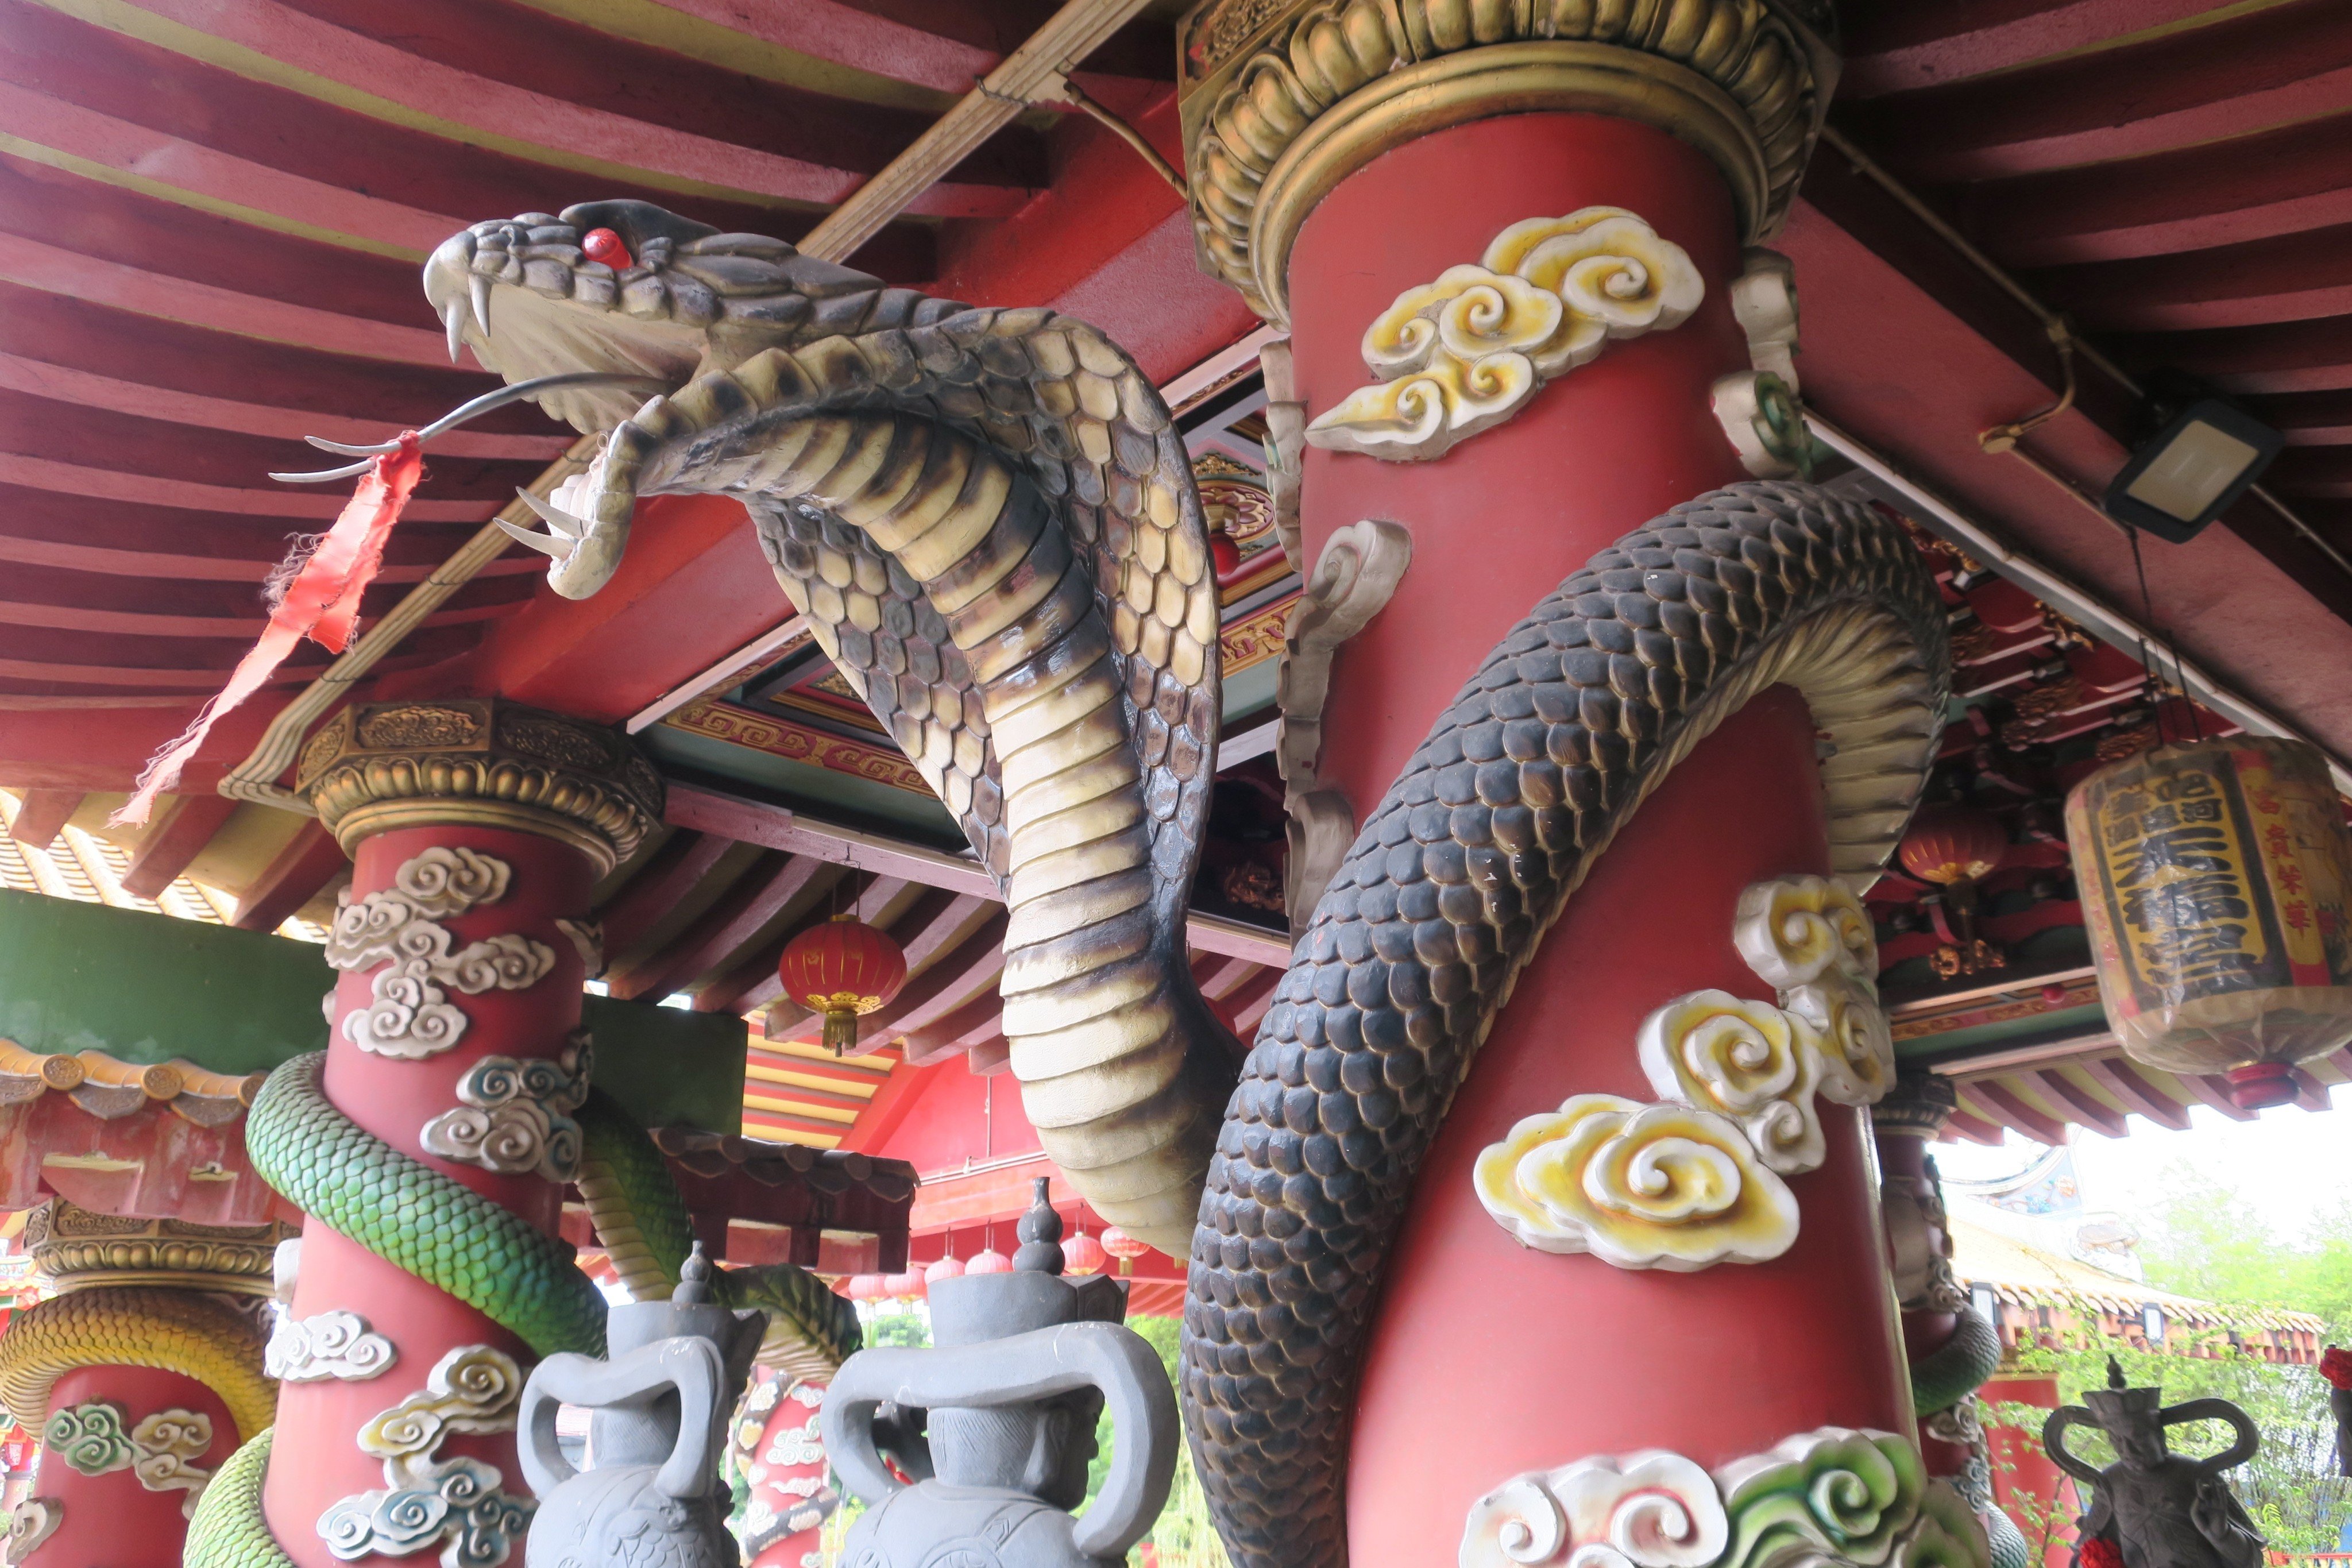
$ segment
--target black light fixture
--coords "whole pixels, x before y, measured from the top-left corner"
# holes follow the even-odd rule
[[[2229,402],[2176,374],[2153,376],[2137,418],[2138,435],[2130,458],[2110,482],[2103,501],[2105,511],[2118,521],[2173,542],[2187,542],[2230,507],[2258,479],[2284,445],[2282,435]]]

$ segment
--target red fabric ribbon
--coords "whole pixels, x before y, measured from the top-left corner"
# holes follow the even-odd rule
[[[300,545],[279,570],[291,574],[261,637],[236,668],[224,689],[206,703],[190,728],[157,754],[140,776],[133,797],[109,819],[117,826],[146,823],[156,796],[176,784],[186,763],[199,750],[215,723],[261,688],[307,636],[336,654],[347,648],[355,628],[362,597],[380,569],[387,538],[422,475],[421,438],[414,430],[402,433],[397,452],[378,456],[331,528],[303,556]]]

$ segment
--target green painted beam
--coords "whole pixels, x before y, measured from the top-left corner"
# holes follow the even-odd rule
[[[240,1075],[271,1068],[292,1057],[325,1047],[328,1034],[320,1002],[334,979],[315,946],[274,935],[0,889],[0,1035],[32,1051],[57,1053],[97,1049],[120,1060],[144,1065],[181,1058],[211,1070]]]
[[[181,1058],[212,1070],[237,1075],[269,1069],[296,1055],[325,1048],[328,1036],[320,1002],[334,978],[314,944],[162,915],[0,889],[0,1037],[43,1054],[94,1050],[141,1066]],[[583,1019],[596,1041],[595,1081],[651,1126],[687,1124],[715,1132],[740,1132],[747,1039],[744,1020],[592,995],[583,998]]]

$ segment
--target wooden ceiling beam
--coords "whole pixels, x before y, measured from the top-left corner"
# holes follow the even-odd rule
[[[85,797],[82,791],[38,788],[26,791],[10,831],[11,839],[37,849],[47,851]]]
[[[611,994],[624,999],[661,998],[684,989],[695,979],[717,970],[809,888],[819,874],[832,871],[821,861],[771,853],[749,869],[667,946],[610,977]]]
[[[233,924],[241,930],[272,931],[302,909],[347,868],[350,862],[335,838],[316,819],[305,819],[299,830],[243,895]]]
[[[2105,1058],[2079,1063],[2087,1074],[2133,1110],[2170,1130],[2186,1131],[2190,1124],[2186,1108],[2148,1082],[2129,1062],[2116,1058]]]
[[[145,899],[155,899],[177,879],[234,812],[239,803],[215,795],[175,796],[173,806],[156,829],[151,832],[133,852],[121,883],[126,891]]]
[[[656,850],[652,861],[629,880],[597,914],[604,927],[607,952],[616,956],[625,953],[677,908],[733,846],[725,837],[682,831],[674,835]]]
[[[2126,1115],[2065,1077],[2057,1068],[2037,1069],[2031,1076],[2039,1086],[2088,1126],[2113,1139],[2128,1135]]]
[[[2055,1147],[2066,1142],[2065,1124],[2032,1106],[2009,1086],[1990,1079],[1967,1081],[1961,1088],[1990,1113],[1991,1119],[2038,1142]]]
[[[903,1041],[904,1057],[910,1066],[924,1066],[948,1058],[998,1032],[1003,1009],[1001,995],[992,989],[973,998],[922,1028],[907,1033]]]
[[[2199,1100],[2234,1121],[2248,1121],[2255,1120],[2258,1113],[2237,1106],[2229,1095],[2227,1080],[2216,1075],[2201,1075],[2190,1073],[2177,1073],[2171,1076]]]

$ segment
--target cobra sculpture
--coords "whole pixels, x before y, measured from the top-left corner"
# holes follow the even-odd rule
[[[635,409],[613,391],[562,389],[541,401],[584,430],[610,429],[589,470],[541,506],[552,586],[571,597],[593,594],[617,569],[641,496],[723,494],[745,504],[777,577],[817,638],[957,818],[1005,892],[1011,912],[1002,986],[1011,1063],[1046,1150],[1108,1219],[1181,1254],[1238,1047],[1193,988],[1182,926],[1217,744],[1218,624],[1216,578],[1185,449],[1155,388],[1095,329],[1045,310],[973,310],[896,289],[758,236],[723,235],[641,203],[599,203],[472,227],[439,247],[425,271],[427,295],[480,360],[512,381],[582,370],[674,375],[679,387]],[[618,273],[581,248],[593,230],[612,230],[631,259]]]
[[[1800,689],[1834,748],[1822,763],[1836,871],[1866,880],[1901,834],[1940,726],[1948,649],[1941,603],[1901,527],[1862,506],[1801,484],[1744,483],[1699,498],[1626,536],[1548,596],[1492,652],[1369,819],[1315,913],[1235,1085],[1232,1046],[1189,982],[1181,927],[1217,735],[1217,604],[1196,495],[1167,410],[1128,358],[1093,329],[1045,310],[967,310],[636,204],[602,203],[472,228],[436,252],[426,286],[452,336],[511,381],[579,370],[669,376],[678,389],[630,413],[613,391],[551,393],[542,404],[584,430],[610,430],[589,470],[541,507],[556,590],[589,595],[613,574],[639,497],[696,491],[740,499],[787,593],[1003,881],[1013,912],[1003,986],[1012,1064],[1047,1152],[1105,1217],[1192,1262],[1181,1388],[1198,1468],[1228,1543],[1244,1568],[1343,1562],[1346,1413],[1388,1243],[1423,1153],[1515,979],[1603,846],[1673,766],[1732,710],[1774,682]],[[628,255],[618,272],[584,258],[593,228],[614,229]]]

